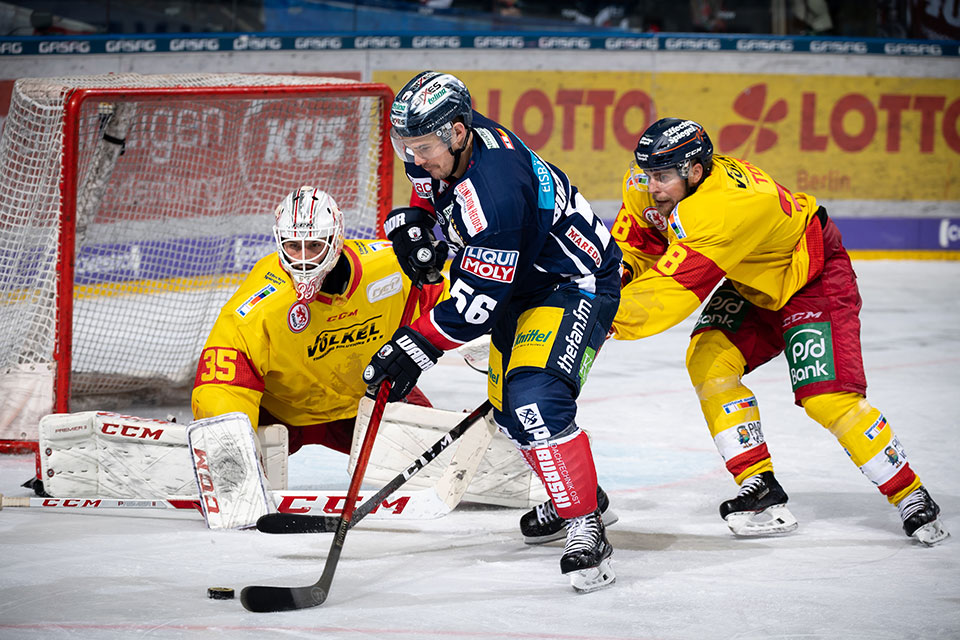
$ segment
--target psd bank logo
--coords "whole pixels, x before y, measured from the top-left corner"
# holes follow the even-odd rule
[[[744,148],[737,154],[741,157],[747,157],[751,151],[762,152],[772,148],[778,141],[778,133],[764,125],[780,122],[787,116],[788,108],[785,99],[778,99],[767,109],[767,84],[757,84],[743,90],[734,101],[733,108],[737,114],[750,122],[749,124],[731,124],[721,128],[718,140],[718,150],[722,153],[728,153],[742,147]]]

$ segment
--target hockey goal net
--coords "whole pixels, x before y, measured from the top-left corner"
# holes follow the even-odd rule
[[[344,212],[348,237],[378,237],[392,192],[392,153],[386,133],[392,91],[385,85],[322,77],[231,74],[154,75],[114,74],[101,76],[25,79],[16,81],[0,149],[0,451],[37,440],[38,419],[48,413],[130,405],[130,399],[188,402],[200,350],[219,310],[256,260],[275,250],[271,234],[274,209],[286,193],[302,185],[319,186],[332,194]]]

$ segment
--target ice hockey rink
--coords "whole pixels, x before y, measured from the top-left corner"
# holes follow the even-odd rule
[[[591,434],[600,480],[621,520],[607,532],[615,550],[616,585],[590,594],[576,594],[559,571],[560,542],[538,547],[523,544],[516,525],[523,510],[465,505],[438,520],[392,523],[367,519],[349,533],[327,602],[311,610],[264,614],[247,613],[238,600],[209,600],[208,586],[241,587],[256,584],[299,586],[315,583],[323,568],[332,534],[273,536],[253,531],[209,531],[198,514],[185,512],[68,512],[40,509],[3,509],[0,516],[0,638],[162,638],[577,639],[890,639],[960,638],[960,261],[854,261],[864,299],[862,337],[870,400],[886,414],[914,467],[942,508],[942,520],[954,536],[930,549],[904,536],[897,513],[849,460],[834,438],[793,404],[785,359],[780,357],[744,378],[759,399],[763,426],[778,475],[801,527],[781,538],[736,539],[718,516],[717,505],[737,490],[711,440],[682,363],[692,318],[666,333],[640,342],[609,342],[601,352],[583,394],[578,420]],[[422,378],[422,386],[437,407],[471,410],[485,398],[485,379],[450,353]],[[311,446],[291,458],[291,487],[346,489],[346,457]],[[19,485],[34,473],[32,456],[0,456],[0,493],[28,495]],[[163,417],[170,409],[152,408],[143,417]],[[187,406],[174,408],[181,422],[190,420]]]

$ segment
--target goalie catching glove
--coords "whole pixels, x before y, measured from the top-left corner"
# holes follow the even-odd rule
[[[392,380],[392,386],[388,400],[392,402],[402,400],[415,386],[420,375],[435,364],[443,352],[435,347],[423,335],[408,327],[401,327],[394,333],[392,338],[375,354],[363,373],[363,378],[368,386],[367,393],[368,397],[375,397],[381,383],[387,379]]]
[[[393,248],[401,268],[411,281],[426,284],[435,284],[443,280],[440,271],[443,267],[448,253],[448,244],[444,241],[436,241],[432,229],[436,222],[428,211],[419,207],[403,207],[392,210],[384,222],[384,230],[387,237],[393,244]]]

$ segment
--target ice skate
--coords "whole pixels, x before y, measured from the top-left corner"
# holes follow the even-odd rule
[[[604,525],[599,511],[566,521],[567,537],[563,555],[560,562],[562,573],[570,577],[571,586],[578,592],[590,592],[612,584],[616,580],[611,564],[613,549],[606,539]]]
[[[522,516],[520,522],[520,529],[526,544],[542,544],[563,538],[567,534],[566,521],[558,515],[551,499],[533,508]],[[605,526],[610,526],[618,521],[618,515],[609,509],[609,500],[602,488],[598,486],[597,491],[598,508],[603,517]]]
[[[903,524],[904,531],[909,537],[914,537],[924,545],[932,546],[945,540],[950,534],[943,526],[938,517],[940,509],[922,485],[908,495],[897,505]]]
[[[727,523],[731,531],[737,536],[750,537],[786,534],[795,530],[799,523],[786,506],[788,497],[771,472],[767,471],[744,480],[736,497],[720,504],[720,515]]]

